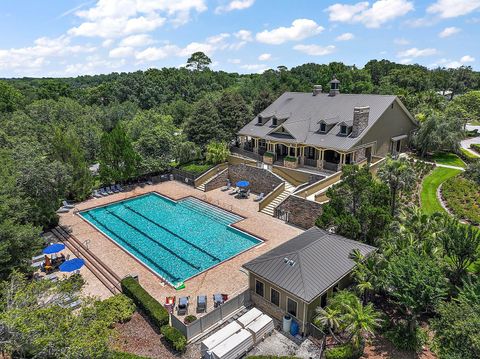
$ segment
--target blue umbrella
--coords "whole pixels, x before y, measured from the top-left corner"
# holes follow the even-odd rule
[[[72,272],[80,269],[85,263],[86,262],[82,259],[78,258],[76,258],[69,260],[64,262],[64,263],[59,266],[60,271],[65,272]]]
[[[50,245],[43,250],[43,254],[52,254],[57,253],[65,249],[65,245],[60,243],[56,243]]]
[[[238,181],[236,184],[237,187],[248,187],[249,185],[249,181],[243,180],[242,181]]]

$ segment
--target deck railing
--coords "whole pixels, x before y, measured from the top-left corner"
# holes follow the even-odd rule
[[[171,325],[177,329],[186,337],[188,342],[201,337],[207,334],[209,330],[221,324],[240,309],[250,306],[251,302],[250,289],[245,289],[237,295],[229,299],[223,304],[207,313],[188,325],[183,323],[182,319],[175,316],[176,315],[171,315]]]

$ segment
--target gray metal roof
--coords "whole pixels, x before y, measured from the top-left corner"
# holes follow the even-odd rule
[[[344,151],[349,150],[355,146],[393,102],[397,100],[403,109],[407,111],[395,95],[348,94],[338,94],[332,97],[325,93],[321,93],[314,96],[310,93],[286,92],[258,115],[269,118],[263,125],[257,124],[259,118],[256,117],[239,131],[239,135],[244,135],[263,138],[269,140],[279,140],[269,133],[277,126],[272,126],[272,117],[284,118],[289,117],[281,124],[294,138],[287,142],[292,143],[305,144]],[[357,137],[339,135],[341,122],[351,124],[353,120],[354,107],[370,106],[368,125]],[[334,125],[327,133],[319,133],[319,124],[321,120]],[[413,120],[407,110],[408,116]]]
[[[355,267],[355,262],[349,257],[352,250],[357,249],[365,256],[376,250],[376,248],[335,234],[331,234],[324,230],[317,227],[313,227],[298,236],[260,256],[243,265],[245,269],[265,279],[280,288],[309,303],[350,272]],[[289,261],[293,261],[294,265],[290,265]]]

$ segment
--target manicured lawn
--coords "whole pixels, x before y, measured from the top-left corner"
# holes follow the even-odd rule
[[[452,153],[440,153],[433,156],[432,159],[435,163],[440,164],[453,166],[465,168],[466,164],[456,155]]]
[[[445,212],[441,205],[436,196],[437,188],[444,182],[450,178],[455,176],[462,172],[459,170],[442,167],[436,167],[430,174],[424,178],[422,185],[421,198],[421,202],[422,210],[427,214],[432,214],[436,212]]]

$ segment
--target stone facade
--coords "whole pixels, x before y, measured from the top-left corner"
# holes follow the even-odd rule
[[[206,192],[225,186],[227,182],[228,178],[228,168],[221,172],[215,177],[205,183],[205,192]]]
[[[351,137],[358,137],[359,134],[367,127],[368,123],[370,107],[366,106],[367,107],[355,107],[354,109],[353,120],[353,124],[352,128]]]
[[[284,212],[288,212],[288,223],[292,224],[305,229],[311,228],[315,223],[316,219],[322,214],[322,204],[305,199],[294,195],[290,195],[276,208]]]
[[[274,157],[270,156],[265,156],[264,154],[263,158],[263,162],[266,164],[271,164],[269,165],[273,164],[274,160]]]
[[[267,170],[247,165],[241,164],[236,165],[230,165],[228,171],[228,176],[233,186],[237,182],[241,180],[246,180],[250,182],[249,189],[254,193],[262,193],[268,194],[283,181],[273,174]]]
[[[355,162],[357,163],[363,161],[365,158],[366,160],[366,148],[361,148],[355,152]]]
[[[294,169],[298,167],[298,163],[297,162],[284,160],[283,163],[286,168],[290,168]]]

